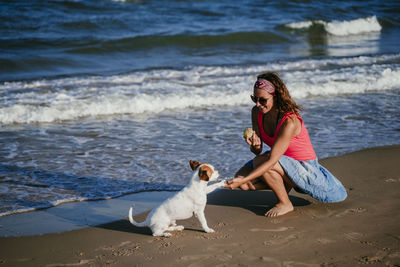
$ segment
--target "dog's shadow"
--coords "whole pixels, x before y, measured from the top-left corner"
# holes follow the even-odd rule
[[[207,197],[207,205],[236,207],[240,207],[248,210],[259,216],[264,216],[265,212],[276,204],[276,198],[273,192],[268,190],[254,191],[231,190],[223,189],[209,194]],[[121,220],[97,226],[97,227],[110,230],[132,233],[143,235],[151,236],[152,232],[150,228],[146,227],[137,227],[133,225],[127,220]],[[312,203],[303,198],[295,196],[288,196],[295,207],[310,205]],[[134,216],[136,221],[144,221],[150,211]],[[189,226],[186,230],[203,232],[201,231],[203,230],[195,229]]]
[[[152,234],[152,230],[148,227],[139,227],[132,225],[129,221],[127,217],[125,220],[120,220],[104,224],[98,225],[95,227],[110,230],[123,232],[132,233],[149,236],[153,235]],[[135,220],[140,221],[140,222],[145,220],[149,212],[150,211],[148,211],[135,216],[134,215]]]

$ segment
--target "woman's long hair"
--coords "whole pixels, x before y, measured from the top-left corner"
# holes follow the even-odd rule
[[[302,107],[296,104],[294,100],[291,97],[289,92],[284,83],[277,73],[271,72],[266,72],[257,76],[257,78],[260,78],[265,79],[271,82],[274,86],[275,87],[276,105],[277,108],[280,113],[290,113],[299,114],[299,111],[302,110]]]

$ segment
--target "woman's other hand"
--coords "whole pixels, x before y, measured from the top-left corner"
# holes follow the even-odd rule
[[[259,150],[261,149],[261,140],[259,136],[257,135],[255,131],[253,131],[253,135],[245,138],[246,143],[253,149],[250,149],[254,152],[258,152],[256,154],[260,152]]]
[[[257,142],[257,139],[260,140],[257,135],[255,131],[253,131],[253,134],[249,136],[246,136],[245,139],[246,143],[251,146]]]
[[[261,145],[261,140],[258,135],[257,135],[255,131],[254,130],[253,135],[250,141],[251,141],[251,144],[250,145],[256,148],[260,147]]]
[[[231,189],[231,190],[235,189],[239,187],[241,187],[242,190],[256,190],[256,189],[252,183],[252,182],[243,183],[244,178],[239,177],[228,181],[226,181],[226,186],[225,184],[224,188]]]

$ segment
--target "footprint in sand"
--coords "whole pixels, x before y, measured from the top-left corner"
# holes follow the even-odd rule
[[[125,241],[116,246],[106,246],[96,249],[96,251],[102,250],[103,251],[110,251],[113,256],[129,256],[133,254],[139,249],[142,247],[138,244],[133,244],[132,241]]]
[[[391,183],[400,182],[400,178],[388,178],[390,179],[386,179],[385,182]]]
[[[304,263],[300,262],[286,261],[284,263],[283,261],[283,266],[288,267],[317,267],[321,266],[320,264]]]
[[[337,214],[336,217],[343,217],[349,214],[356,214],[365,212],[367,210],[364,208],[350,208],[352,209],[347,209],[344,211]]]
[[[235,243],[221,244],[215,243],[217,244],[212,244],[206,247],[207,251],[217,251],[223,249],[227,249],[229,248],[243,246],[243,244],[241,243]]]
[[[209,258],[212,257],[219,260],[220,261],[227,262],[225,261],[229,261],[234,257],[230,254],[224,253],[225,254],[216,255],[202,254],[192,255],[188,255],[180,257],[179,260],[184,261],[202,261],[207,259],[211,259]]]
[[[359,261],[360,263],[369,264],[375,264],[383,262],[384,259],[388,256],[390,257],[389,253],[387,251],[381,250],[379,251],[377,251],[375,255],[363,256]],[[387,263],[386,266],[398,266],[390,264],[390,262],[385,262]]]
[[[274,237],[271,237],[273,238],[263,242],[263,244],[266,246],[277,245],[281,245],[289,243],[294,241],[300,238],[298,234],[292,234],[290,235],[282,237],[277,235],[272,236]]]
[[[89,259],[91,260],[81,260],[80,262],[74,263],[57,263],[45,265],[48,267],[60,267],[65,266],[63,267],[70,266],[80,266],[87,265],[95,262],[93,261],[95,260]]]
[[[104,246],[97,249],[96,250],[96,251],[101,250],[107,250],[105,251],[109,250],[107,251],[118,249],[116,248],[120,248],[128,245],[132,243],[131,241],[125,241],[114,247],[115,246]]]
[[[271,229],[267,229],[253,228],[249,230],[252,232],[281,232],[286,231],[290,229],[292,229],[295,227],[277,227],[279,228]]]
[[[355,232],[351,232],[349,233],[344,233],[345,238],[349,240],[354,242],[358,242],[363,236],[363,234]]]
[[[261,258],[260,256],[260,260],[266,264],[266,266],[281,266],[281,262],[278,260],[274,258],[265,256],[262,256]]]
[[[188,261],[194,261],[206,259],[208,258],[208,255],[202,254],[198,254],[200,255],[188,255],[180,257],[179,260]]]
[[[224,254],[217,256],[218,260],[219,260],[224,262],[232,260],[233,256],[230,254]]]
[[[329,239],[323,238],[319,238],[318,237],[317,242],[324,245],[336,242],[334,241]]]

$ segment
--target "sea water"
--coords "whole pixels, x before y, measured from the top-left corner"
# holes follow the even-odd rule
[[[98,1],[82,0],[75,1],[0,1],[0,216],[54,206],[65,202],[113,198],[129,193],[156,190],[178,190],[190,180],[189,159],[207,161],[215,166],[225,178],[233,176],[236,170],[253,156],[242,137],[243,128],[251,126],[250,113],[252,106],[250,95],[257,74],[266,71],[277,71],[286,83],[292,96],[305,110],[301,112],[319,159],[370,147],[399,144],[400,136],[400,16],[400,3],[396,1],[347,1],[341,4],[310,1],[154,1]]]

